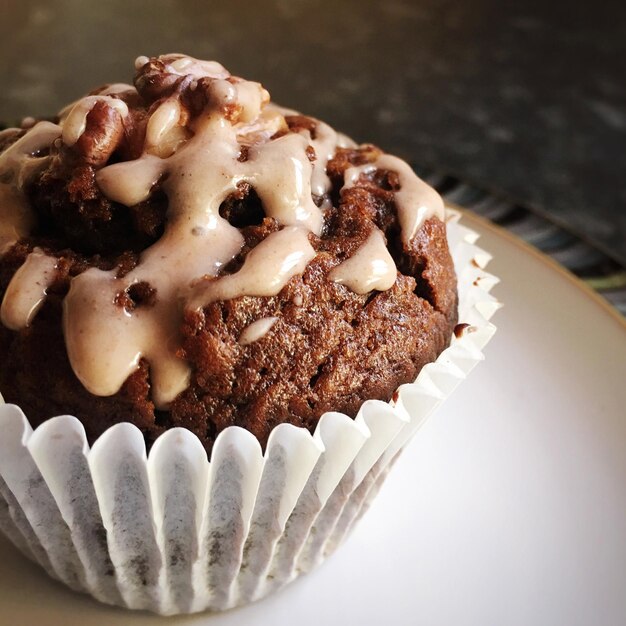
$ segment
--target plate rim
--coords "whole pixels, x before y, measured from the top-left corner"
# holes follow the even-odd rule
[[[550,257],[522,239],[511,233],[504,228],[478,215],[466,207],[452,203],[445,203],[451,208],[461,211],[462,219],[479,224],[484,229],[490,231],[495,235],[505,239],[525,252],[533,256],[539,261],[558,273],[570,283],[581,291],[614,319],[622,329],[626,332],[626,318],[600,295],[574,274]]]

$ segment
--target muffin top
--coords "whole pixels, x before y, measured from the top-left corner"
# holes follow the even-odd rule
[[[0,389],[6,400],[20,404],[34,425],[55,414],[72,413],[81,419],[91,440],[113,423],[130,420],[142,429],[149,443],[164,429],[178,424],[194,431],[208,448],[222,428],[235,424],[246,427],[264,443],[273,426],[284,421],[312,429],[323,412],[334,409],[354,415],[365,398],[390,399],[397,386],[410,381],[447,346],[456,320],[456,281],[446,241],[443,201],[401,160],[371,145],[358,146],[323,122],[271,104],[268,92],[258,83],[231,76],[220,64],[176,54],[136,59],[134,85],[110,84],[65,107],[52,121],[23,120],[22,127],[0,132],[0,348],[6,357],[0,375]]]

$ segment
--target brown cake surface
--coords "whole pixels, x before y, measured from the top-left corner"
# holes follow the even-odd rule
[[[84,423],[90,442],[115,422],[129,421],[140,427],[149,444],[168,427],[183,426],[194,432],[209,450],[218,432],[233,424],[249,429],[264,444],[272,428],[283,421],[313,430],[323,412],[334,410],[354,416],[365,399],[389,400],[398,386],[411,380],[448,345],[456,320],[456,279],[447,245],[442,200],[401,161],[370,145],[357,146],[320,121],[273,106],[261,85],[230,76],[220,65],[177,55],[137,59],[134,85],[109,85],[63,110],[55,120],[0,132],[0,296],[2,303],[0,390],[6,401],[20,405],[34,426],[56,414],[74,414]]]

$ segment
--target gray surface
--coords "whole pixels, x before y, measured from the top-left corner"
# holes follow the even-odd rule
[[[439,0],[331,1],[297,0],[206,2],[186,0],[41,1],[0,2],[0,78],[4,87],[0,107],[0,119],[11,121],[26,114],[45,115],[98,83],[129,79],[135,55],[179,51],[219,60],[235,73],[264,82],[277,101],[325,119],[361,141],[371,141],[418,164],[436,167],[501,191],[546,213],[626,263],[626,4],[617,0],[590,2],[501,2],[494,0],[446,2]]]

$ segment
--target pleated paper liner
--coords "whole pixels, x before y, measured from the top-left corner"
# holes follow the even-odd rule
[[[499,305],[488,292],[497,280],[483,270],[490,256],[475,245],[477,234],[460,224],[458,211],[447,211],[449,241],[459,281],[459,322],[469,325],[434,362],[424,367],[415,383],[400,386],[392,403],[366,400],[355,419],[333,412],[323,415],[314,433],[284,423],[271,432],[264,455],[254,435],[238,427],[229,427],[218,436],[209,459],[196,436],[182,427],[169,430],[155,442],[148,457],[141,431],[127,422],[110,427],[89,449],[82,424],[73,416],[53,417],[33,431],[21,410],[15,405],[0,405],[0,529],[25,555],[42,566],[54,578],[105,603],[146,610],[166,615],[229,608],[259,599],[319,564],[340,545],[375,496],[395,459],[428,416],[445,399],[483,357],[481,350],[496,330],[489,320]]]

